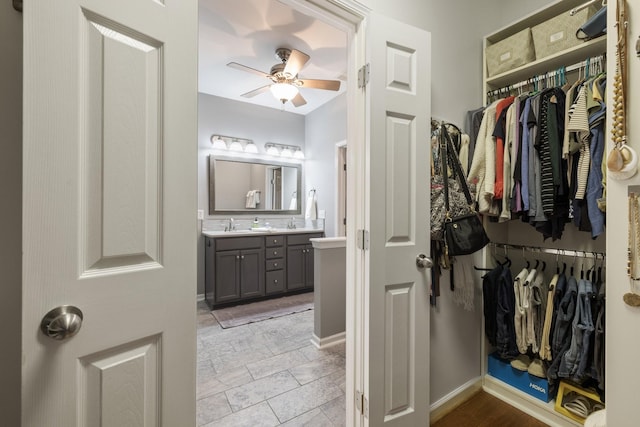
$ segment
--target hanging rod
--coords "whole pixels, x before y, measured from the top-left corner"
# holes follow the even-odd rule
[[[533,76],[526,80],[520,81],[520,82],[489,91],[487,94],[490,97],[497,95],[506,90],[518,89],[531,84],[537,81],[541,81],[545,78],[552,78],[558,75],[559,71],[562,67],[559,68],[540,75]],[[564,67],[563,73],[575,71],[591,65],[595,63],[601,63],[604,71],[604,63],[606,60],[606,55],[598,55],[598,56]]]
[[[586,8],[599,1],[600,0],[589,0],[589,1],[572,9],[569,13],[570,16],[574,16],[577,12]],[[603,2],[603,6],[604,4],[606,2]]]
[[[558,249],[554,248],[548,248],[528,246],[500,243],[491,242],[490,245],[497,248],[520,250],[525,250],[529,252],[534,252],[565,256],[570,257],[595,258],[605,259],[607,255],[603,252],[582,251]]]

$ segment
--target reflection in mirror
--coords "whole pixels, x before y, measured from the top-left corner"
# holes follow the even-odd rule
[[[301,166],[297,164],[290,164],[254,159],[245,159],[209,156],[209,214],[249,214],[253,212],[267,213],[300,214],[301,210]]]

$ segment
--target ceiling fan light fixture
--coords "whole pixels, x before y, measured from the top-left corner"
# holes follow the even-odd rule
[[[279,100],[283,102],[289,101],[295,97],[298,93],[298,88],[292,84],[286,83],[275,83],[270,86],[270,90],[274,97]]]

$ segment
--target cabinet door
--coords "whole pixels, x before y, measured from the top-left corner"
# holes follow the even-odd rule
[[[265,278],[264,261],[264,252],[262,249],[240,250],[240,297],[243,298],[260,296],[264,295],[264,282]]]
[[[239,277],[240,251],[220,251],[216,252],[215,259],[216,266],[215,271],[215,302],[218,303],[228,301],[232,301],[240,298]]]
[[[305,288],[305,257],[306,245],[292,245],[287,247],[287,289],[290,290]]]
[[[313,288],[314,284],[314,251],[312,245],[306,245],[305,252],[305,286],[308,287]]]
[[[215,302],[215,257],[215,248],[213,239],[207,237],[205,240],[205,272],[204,270],[205,278],[205,300],[211,309],[212,307]]]

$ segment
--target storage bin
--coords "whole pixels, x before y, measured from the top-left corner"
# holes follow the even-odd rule
[[[507,38],[487,46],[485,51],[487,66],[487,71],[489,77],[502,73],[526,64],[536,59],[530,27],[525,29]]]
[[[576,32],[599,8],[593,5],[581,10],[571,17],[568,11],[537,25],[532,28],[532,34],[536,58],[541,59],[554,54],[584,43],[584,42],[576,37]]]
[[[492,376],[544,402],[550,402],[548,380],[534,376],[525,371],[520,371],[512,367],[509,362],[499,358],[495,352],[488,356],[488,373]]]
[[[578,405],[577,407],[582,409],[583,406],[585,410],[585,415],[589,415],[598,410],[604,409],[604,405],[595,390],[583,388],[577,385],[564,380],[560,382],[554,408],[558,412],[582,424],[585,422],[586,416],[584,418],[574,411],[567,410],[567,403],[579,396],[583,399],[584,405]]]

